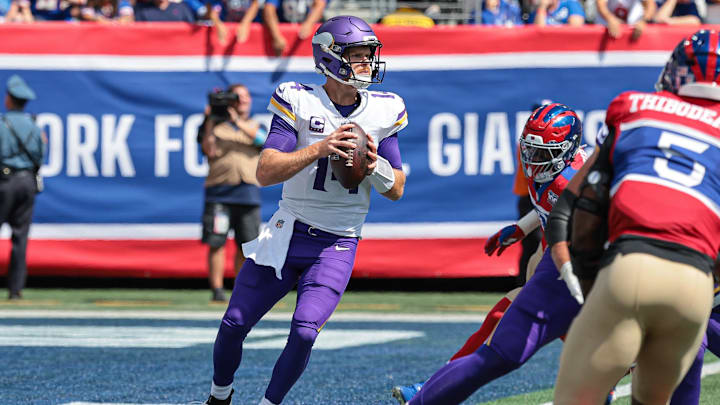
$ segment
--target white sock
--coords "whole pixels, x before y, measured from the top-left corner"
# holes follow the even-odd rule
[[[210,394],[217,399],[221,400],[225,400],[229,397],[232,390],[232,384],[225,386],[217,386],[213,381],[211,388]]]
[[[278,405],[271,402],[271,401],[264,397],[260,402],[259,405]]]

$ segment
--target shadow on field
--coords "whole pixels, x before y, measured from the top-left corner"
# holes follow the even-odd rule
[[[444,292],[451,291],[455,292],[462,291],[505,292],[517,287],[516,277],[487,277],[480,278],[442,279],[437,278],[429,279],[378,279],[352,278],[348,286],[347,291],[435,291]],[[27,282],[27,288],[111,288],[164,289],[207,289],[207,280],[196,278],[158,278],[148,279],[138,278],[46,277],[29,276]],[[225,288],[232,288],[233,279],[225,279]]]

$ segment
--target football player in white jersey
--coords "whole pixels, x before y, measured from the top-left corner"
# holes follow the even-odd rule
[[[279,404],[306,368],[315,338],[338,304],[351,275],[358,241],[369,206],[371,187],[392,201],[403,195],[405,181],[396,133],[407,125],[407,115],[403,100],[393,93],[365,90],[369,85],[382,82],[385,65],[379,59],[379,49],[382,45],[367,22],[352,16],[339,16],[330,19],[319,28],[312,40],[316,70],[327,78],[324,85],[289,83],[280,84],[272,96],[268,108],[275,115],[257,169],[257,179],[263,186],[284,182],[279,207],[257,239],[242,245],[248,259],[237,276],[233,293],[219,329],[213,352],[214,374],[208,404],[230,404],[233,376],[240,364],[244,339],[252,327],[284,296],[296,285],[298,297],[287,344],[275,365],[270,383],[260,404]],[[348,157],[342,148],[352,148],[357,134],[349,131],[353,126],[356,122],[368,135],[368,174],[356,189],[344,189],[333,176],[327,157],[332,154]]]

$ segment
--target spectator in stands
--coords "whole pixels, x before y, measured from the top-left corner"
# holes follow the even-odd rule
[[[633,40],[639,38],[644,30],[647,23],[651,21],[656,11],[656,7],[655,0],[597,0],[597,9],[599,16],[596,22],[600,24],[606,25],[608,33],[612,38],[618,38],[622,35],[621,30],[623,24],[631,25],[633,29],[632,36]]]
[[[221,21],[234,22],[239,23],[236,32],[237,42],[242,43],[246,42],[249,36],[250,27],[252,22],[255,21],[259,11],[259,0],[223,0],[221,4],[220,17]]]
[[[6,17],[6,16],[10,10],[11,6],[11,0],[0,0],[0,22],[4,22]]]
[[[287,42],[280,31],[279,27],[279,23],[300,23],[298,34],[298,40],[303,40],[310,37],[314,30],[315,24],[321,21],[327,4],[327,0],[266,0],[262,11],[263,22],[267,28],[271,38],[273,50],[276,56],[280,56],[287,46]]]
[[[219,41],[224,44],[228,38],[228,33],[224,22],[235,22],[239,23],[236,32],[237,42],[242,43],[246,42],[249,36],[250,26],[252,22],[256,19],[259,9],[259,0],[222,0],[218,2],[206,3],[202,0],[184,0],[193,11],[198,20],[205,20],[217,28]]]
[[[204,204],[202,242],[209,245],[208,257],[209,279],[213,301],[226,301],[223,286],[223,279],[225,264],[225,245],[229,230],[233,230],[237,250],[235,256],[234,269],[237,274],[245,261],[241,245],[258,237],[260,222],[260,192],[255,174],[261,149],[268,132],[250,117],[252,98],[247,88],[241,84],[235,84],[230,86],[227,92],[212,93],[210,97],[211,108],[199,130],[198,137],[209,164],[209,170],[205,183],[205,200]]]
[[[29,0],[1,0],[0,4],[4,4],[7,6],[6,11],[2,19],[6,22],[25,23],[33,22],[34,20],[31,9],[31,4]],[[0,14],[4,12],[1,9]]]
[[[214,1],[213,2],[202,0],[182,0],[191,10],[196,20],[215,27],[218,39],[221,44],[225,44],[228,38],[227,28],[221,18],[220,14],[222,7],[221,3]]]
[[[66,14],[66,21],[78,21],[82,20],[82,9],[87,6],[88,0],[68,0],[64,3],[67,5]]]
[[[435,23],[432,18],[416,9],[408,7],[401,7],[391,13],[386,15],[380,20],[380,24],[391,26],[409,26],[427,28],[435,27]]]
[[[60,0],[31,0],[31,11],[35,21],[46,21],[69,20],[71,19],[70,10],[71,12],[71,7],[70,3]]]
[[[585,20],[585,14],[582,6],[578,0],[539,0],[536,10],[531,14],[530,21],[539,26],[552,25],[559,25],[580,26],[584,24]]]
[[[37,174],[44,156],[46,140],[44,135],[29,114],[23,112],[27,102],[36,98],[35,93],[19,75],[13,75],[7,80],[5,103],[7,111],[0,119],[0,225],[8,222],[12,231],[12,244],[8,274],[9,299],[13,300],[22,298],[21,292],[25,285],[27,273],[26,254],[28,237],[36,194],[42,187]]]
[[[177,21],[193,23],[197,20],[186,3],[181,2],[179,3],[166,0],[139,0],[134,8],[135,21],[143,22],[156,21]]]
[[[117,8],[115,16],[115,20],[123,24],[135,22],[134,13],[134,8],[135,0],[119,0],[117,4]]]
[[[707,2],[707,12],[704,19],[704,23],[713,25],[714,24],[720,24],[720,0],[711,0]]]
[[[702,24],[706,15],[707,7],[705,0],[661,0],[657,2],[658,6],[654,19],[655,23],[674,25],[698,25]]]
[[[508,26],[523,25],[520,7],[518,3],[514,0],[484,0],[481,18],[481,23],[484,25]],[[470,18],[474,18],[475,11],[473,10],[473,16]]]
[[[81,8],[81,20],[86,21],[104,22],[117,21],[124,23],[134,22],[134,12],[133,7],[129,0],[89,0],[85,7]]]

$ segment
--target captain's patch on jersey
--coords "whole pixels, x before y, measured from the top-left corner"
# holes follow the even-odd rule
[[[312,116],[309,121],[309,130],[313,132],[319,133],[323,133],[324,132],[325,124],[325,119],[321,117],[313,116]]]

